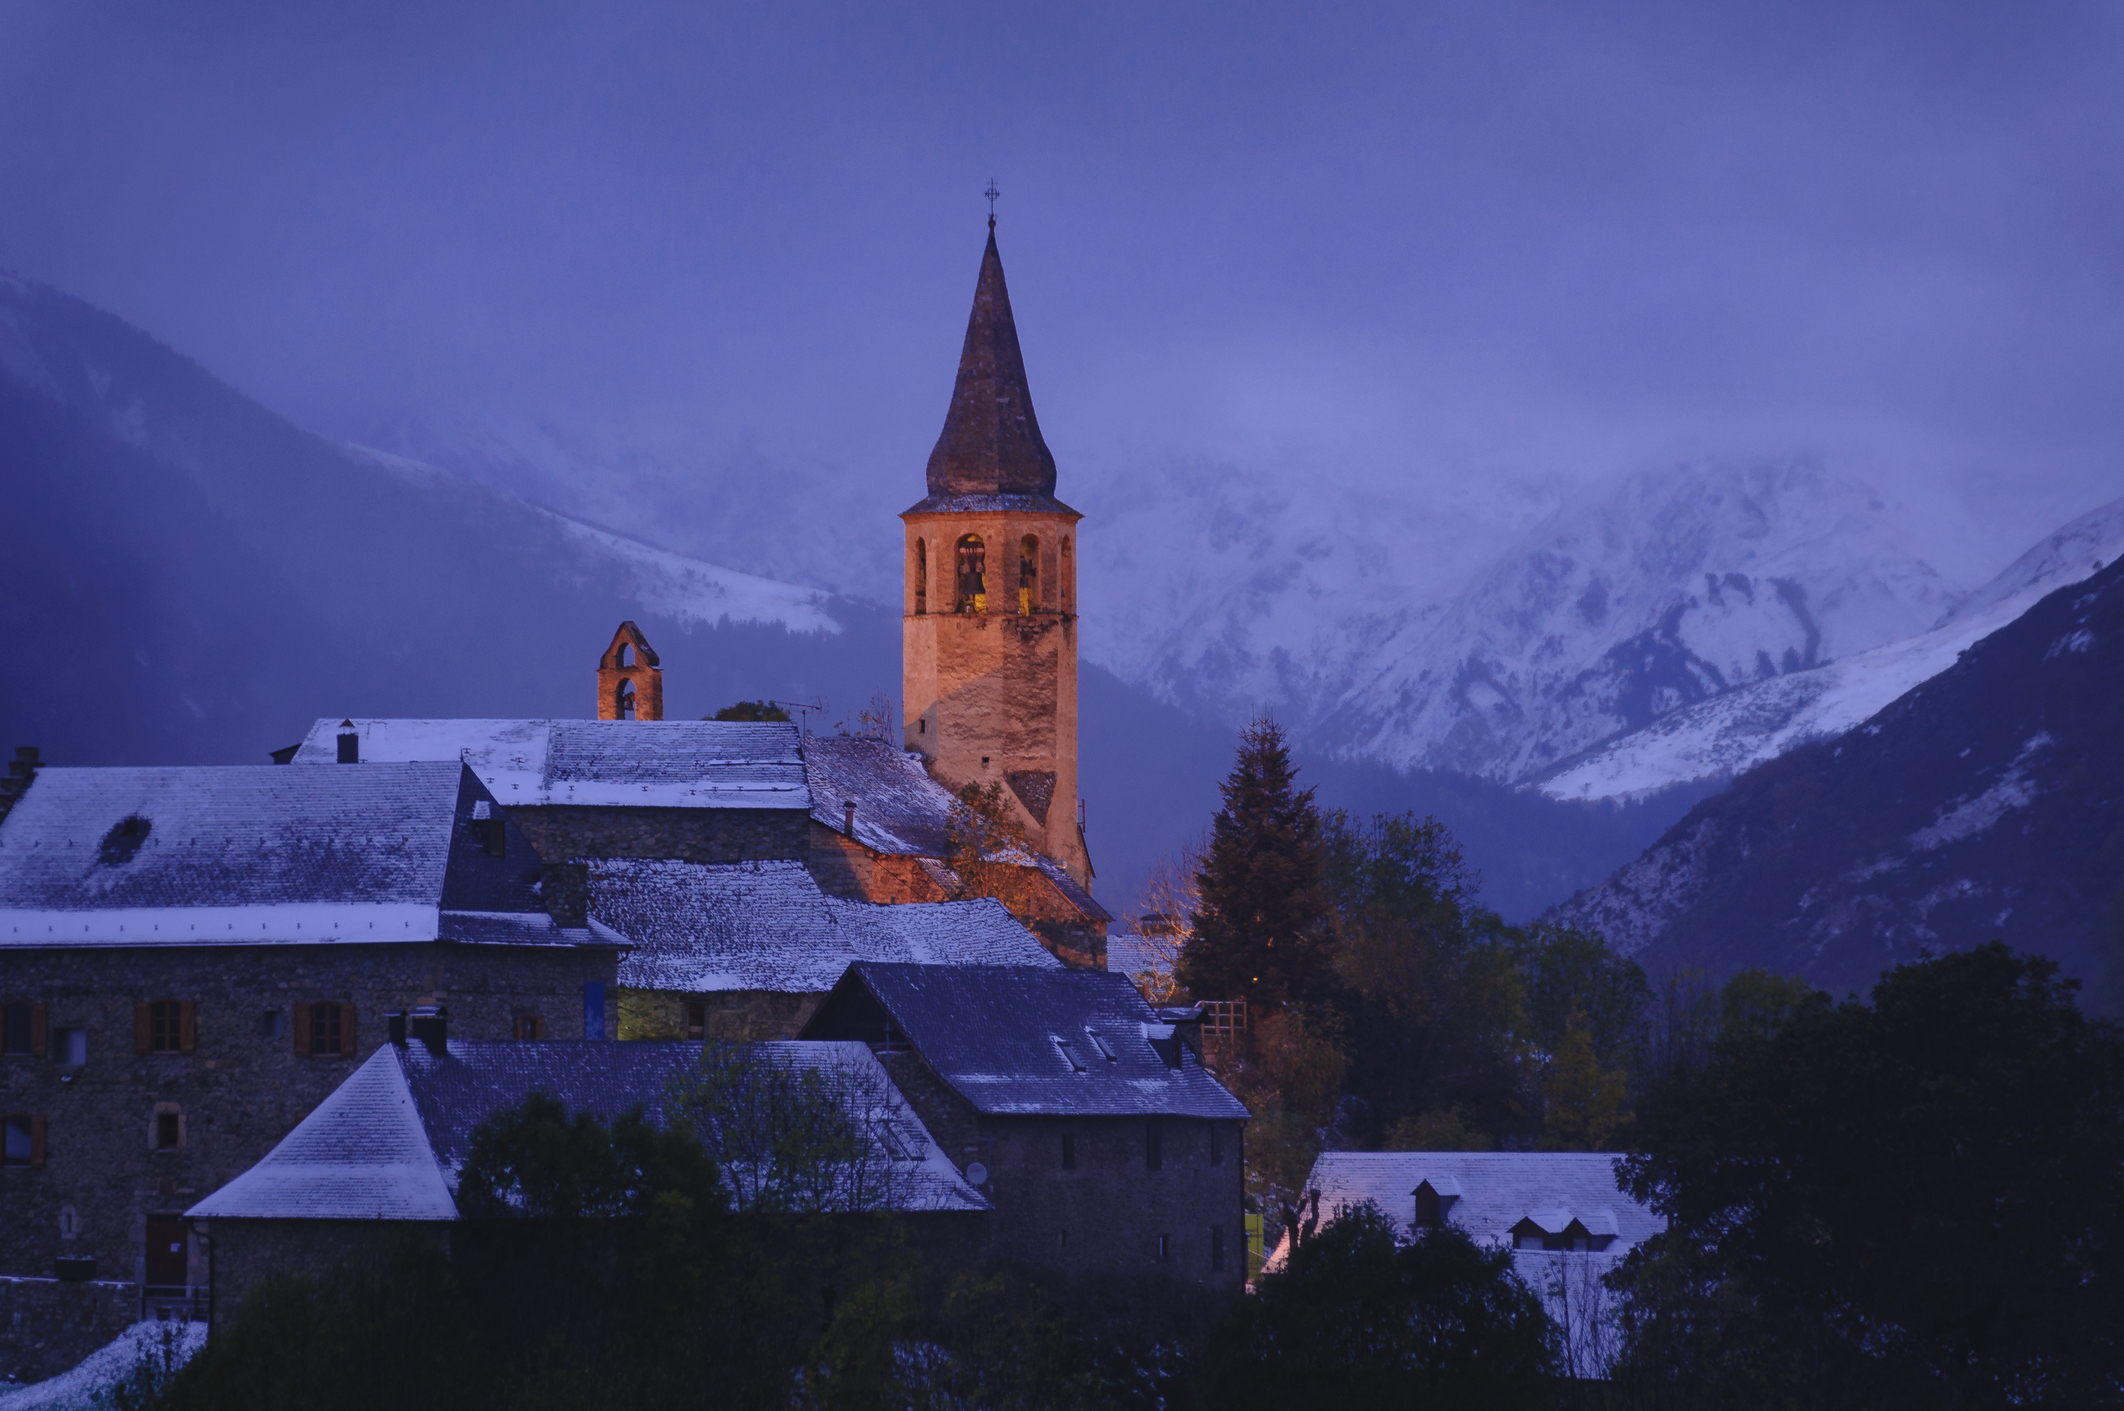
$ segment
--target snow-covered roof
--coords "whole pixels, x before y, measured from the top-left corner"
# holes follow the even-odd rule
[[[491,858],[470,824],[493,809],[493,799],[470,772],[455,762],[398,764],[326,772],[266,766],[123,768],[46,768],[0,824],[0,946],[311,943],[450,939],[525,944],[571,944],[590,937],[557,927],[533,890],[539,860],[526,839],[505,821],[504,856]]]
[[[1561,1234],[1575,1220],[1593,1235],[1615,1237],[1602,1253],[1614,1259],[1664,1227],[1664,1220],[1616,1187],[1614,1153],[1542,1152],[1326,1152],[1317,1158],[1305,1190],[1320,1192],[1321,1223],[1327,1224],[1335,1214],[1369,1200],[1407,1232],[1414,1232],[1415,1190],[1427,1180],[1447,1201],[1444,1217],[1482,1244],[1511,1245],[1511,1230],[1529,1218],[1547,1234]]]
[[[1250,1114],[1200,1063],[1122,974],[1027,967],[920,965],[861,962],[854,964],[803,1030],[803,1037],[908,1042],[958,1093],[984,1114],[1153,1115],[1245,1120]]]
[[[1132,932],[1108,932],[1106,953],[1107,970],[1132,977],[1143,972],[1170,972],[1177,953],[1171,937],[1148,937]]]
[[[987,964],[1059,968],[1061,963],[996,900],[889,905],[851,901],[824,894],[803,864],[791,860],[719,865],[666,861],[591,861],[588,866],[591,917],[627,938],[634,948],[621,962],[620,983],[627,987],[700,993],[735,989],[817,994],[830,989],[854,960],[881,960],[933,964]]]
[[[653,1124],[664,1124],[666,1092],[700,1060],[702,1045],[683,1041],[579,1042],[448,1042],[440,1054],[418,1040],[382,1046],[263,1159],[187,1212],[196,1218],[274,1218],[444,1220],[459,1218],[453,1195],[477,1127],[536,1090],[554,1095],[572,1115],[588,1111],[607,1123],[638,1105]],[[857,1083],[891,1103],[890,1150],[878,1153],[896,1177],[885,1183],[893,1208],[909,1210],[984,1210],[988,1204],[963,1178],[905,1103],[865,1044],[780,1042],[757,1046],[770,1061],[818,1068],[835,1084]]]
[[[361,761],[463,760],[504,805],[646,806],[688,808],[808,809],[810,805],[795,725],[767,722],[540,720],[427,720],[367,719],[352,722]],[[327,717],[316,722],[294,756],[294,764],[336,765],[339,736],[350,728]]]
[[[845,803],[856,802],[855,837],[862,844],[882,854],[942,857],[948,852],[947,828],[954,800],[952,794],[929,775],[919,757],[878,738],[812,737],[802,741],[803,769],[810,790],[812,818],[840,832],[846,825]]]

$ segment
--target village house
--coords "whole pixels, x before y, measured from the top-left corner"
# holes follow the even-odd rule
[[[33,1370],[38,1325],[92,1294],[50,1284],[55,1275],[125,1288],[107,1296],[112,1317],[191,1298],[207,1276],[182,1211],[257,1161],[383,1040],[382,1014],[419,1003],[448,1003],[466,1032],[483,1039],[612,1037],[618,939],[597,926],[555,920],[542,897],[543,862],[477,778],[460,764],[418,763],[332,771],[262,767],[42,768],[0,823],[0,994],[8,1039],[0,1067],[7,1147],[0,1183],[0,1272],[11,1316],[0,1328],[6,1372]]]
[[[1368,1202],[1390,1219],[1405,1238],[1449,1224],[1482,1245],[1511,1250],[1515,1271],[1543,1300],[1561,1335],[1573,1376],[1602,1376],[1614,1349],[1613,1301],[1601,1281],[1630,1251],[1664,1228],[1665,1220],[1617,1187],[1615,1152],[1324,1152],[1315,1161],[1298,1209],[1286,1212],[1286,1231],[1266,1267],[1283,1268],[1297,1242],[1329,1226],[1341,1214]]]
[[[852,965],[798,1037],[868,1043],[928,1129],[993,1206],[983,1241],[986,1255],[1073,1273],[1162,1274],[1218,1292],[1236,1292],[1244,1285],[1243,1144],[1248,1112],[1203,1066],[1187,1025],[1195,1012],[1155,1012],[1122,974],[1018,967],[862,963]]]
[[[258,1281],[277,1273],[321,1270],[384,1247],[405,1230],[426,1231],[445,1241],[461,1214],[456,1200],[475,1129],[535,1091],[556,1097],[572,1115],[588,1112],[608,1123],[637,1105],[654,1126],[673,1121],[672,1094],[702,1059],[700,1043],[647,1041],[605,1045],[468,1041],[449,1036],[450,1015],[418,1011],[400,1018],[391,1038],[253,1167],[187,1211],[213,1249],[213,1305],[218,1323]],[[784,1192],[793,1207],[846,1215],[891,1211],[905,1221],[917,1248],[971,1249],[989,1203],[967,1183],[898,1094],[868,1047],[855,1043],[769,1043],[753,1047],[754,1061],[823,1075],[822,1089],[843,1106],[860,1135],[862,1152],[839,1161],[813,1188]],[[773,1183],[776,1173],[728,1165],[723,1178],[742,1208]]]

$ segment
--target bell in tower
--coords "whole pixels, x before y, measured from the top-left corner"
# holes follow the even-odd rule
[[[903,655],[905,741],[930,763],[934,776],[952,788],[1003,784],[1031,841],[1084,885],[1090,885],[1089,861],[1077,819],[1077,657],[1074,541],[1082,515],[1054,497],[1057,469],[1035,417],[991,217],[990,228],[949,411],[927,468],[927,496],[901,515],[905,528]]]

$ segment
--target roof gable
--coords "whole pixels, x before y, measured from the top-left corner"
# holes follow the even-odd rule
[[[853,965],[799,1036],[883,1043],[902,1035],[943,1079],[979,1111],[992,1115],[1160,1115],[1245,1120],[1249,1115],[1158,1018],[1124,976],[1105,972],[1019,967],[861,963]]]

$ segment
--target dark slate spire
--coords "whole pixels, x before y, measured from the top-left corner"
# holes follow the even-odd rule
[[[927,484],[930,497],[1017,495],[1052,497],[1056,484],[1056,464],[1040,433],[1034,412],[991,218],[990,229],[951,403],[943,430],[927,465]]]

